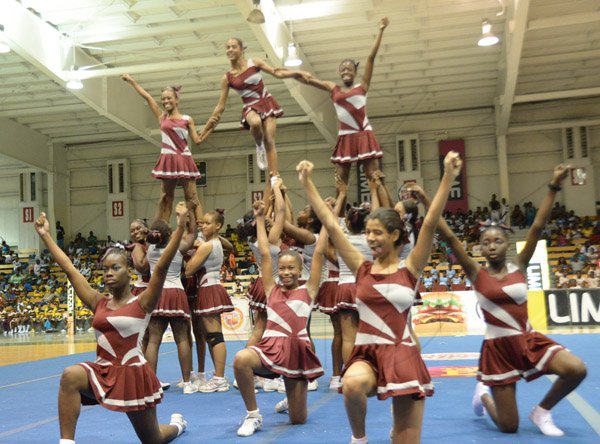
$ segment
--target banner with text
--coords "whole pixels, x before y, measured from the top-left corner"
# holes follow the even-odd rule
[[[568,289],[553,289],[544,291],[546,302],[546,308],[547,322],[548,326],[596,326],[600,325],[600,289],[596,288],[591,289],[572,288]]]
[[[467,173],[465,151],[465,143],[463,139],[458,139],[456,140],[441,140],[438,145],[439,151],[440,173],[440,177],[443,175],[444,169],[443,161],[446,154],[450,151],[458,152],[463,163],[460,175],[456,179],[451,189],[446,207],[446,210],[454,213],[460,211],[464,213],[468,213],[467,180]]]

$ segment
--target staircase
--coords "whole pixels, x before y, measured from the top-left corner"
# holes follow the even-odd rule
[[[514,233],[508,233],[509,237],[509,246],[506,257],[508,262],[515,262],[516,256],[517,255],[516,248],[516,243],[519,241],[525,241],[529,228],[519,229],[514,229],[513,227]]]

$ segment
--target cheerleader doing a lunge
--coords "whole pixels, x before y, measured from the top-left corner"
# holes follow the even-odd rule
[[[507,262],[506,256],[509,243],[506,232],[498,226],[489,227],[480,234],[482,256],[487,259],[487,267],[483,267],[466,253],[461,243],[445,222],[440,223],[442,232],[448,239],[458,261],[471,281],[486,322],[486,331],[479,362],[478,381],[473,399],[473,408],[477,416],[483,416],[485,409],[500,431],[512,434],[518,430],[519,420],[516,398],[516,382],[521,379],[531,381],[545,374],[556,374],[558,378],[542,400],[530,413],[529,418],[546,436],[561,436],[565,433],[554,424],[550,411],[556,404],[575,389],[586,376],[586,368],[583,362],[559,344],[533,329],[528,319],[526,271],[543,229],[550,215],[552,204],[562,182],[569,172],[569,168],[559,164],[554,170],[548,191],[541,204],[526,238],[525,248],[516,256],[515,263]]]
[[[161,443],[170,441],[183,432],[187,424],[180,414],[172,414],[170,424],[159,424],[156,415],[156,406],[161,400],[163,395],[159,380],[147,362],[140,348],[141,339],[160,296],[170,263],[176,252],[183,234],[187,213],[186,205],[181,201],[176,207],[177,227],[155,267],[147,288],[137,296],[131,293],[127,257],[125,251],[115,248],[109,249],[102,262],[103,278],[110,295],[104,295],[93,289],[51,237],[49,233],[49,224],[43,212],[36,222],[35,229],[57,263],[65,272],[75,291],[84,304],[94,312],[93,325],[98,339],[96,360],[67,367],[63,372],[60,384],[58,401],[61,444],[73,444],[81,403],[98,403],[111,410],[126,412],[140,440],[144,443]]]
[[[151,110],[158,120],[161,132],[161,153],[157,162],[152,171],[152,176],[161,180],[161,194],[156,219],[163,219],[169,221],[171,216],[175,190],[178,182],[182,185],[185,199],[192,216],[196,219],[201,219],[203,212],[197,193],[196,182],[201,176],[197,168],[188,145],[188,134],[197,145],[202,141],[197,133],[193,119],[189,116],[181,114],[178,108],[180,87],[168,86],[161,93],[162,112],[153,97],[128,74],[123,74],[121,78],[132,86],[147,102]]]
[[[276,119],[283,115],[283,111],[272,95],[267,91],[262,79],[261,70],[277,78],[294,78],[308,80],[308,73],[283,69],[275,69],[262,60],[257,58],[245,59],[244,54],[245,47],[239,38],[230,38],[226,43],[226,54],[232,68],[222,77],[220,98],[212,114],[200,134],[201,141],[204,141],[217,125],[225,109],[230,87],[239,93],[243,103],[241,127],[249,130],[255,141],[257,156],[257,164],[261,170],[268,169],[271,175],[278,175],[277,155],[275,145]]]
[[[323,81],[310,77],[306,83],[330,93],[336,112],[338,120],[338,139],[330,160],[335,164],[336,174],[348,185],[351,164],[362,162],[368,179],[375,175],[382,178],[383,174],[379,170],[379,163],[378,159],[383,157],[383,153],[376,139],[366,113],[367,94],[371,81],[375,59],[379,49],[384,30],[389,24],[388,17],[383,17],[379,23],[379,31],[367,60],[366,66],[361,82],[354,84],[357,73],[358,63],[350,59],[343,60],[339,66],[339,75],[344,85],[340,86],[330,81]],[[383,206],[390,206],[385,195],[381,194],[379,198]],[[301,77],[300,82],[305,80]]]
[[[262,419],[256,401],[253,380],[253,374],[269,377],[283,375],[287,398],[276,405],[276,411],[283,412],[287,410],[292,424],[304,424],[307,416],[307,383],[323,375],[323,369],[317,357],[312,350],[306,327],[312,310],[312,305],[318,291],[324,250],[327,237],[323,230],[313,257],[311,275],[306,285],[298,286],[302,270],[301,257],[293,250],[286,250],[279,255],[278,269],[279,285],[268,272],[263,275],[264,288],[267,295],[267,325],[261,341],[237,353],[234,360],[234,370],[238,385],[246,407],[247,413],[237,433],[241,436],[249,436],[262,428]],[[264,219],[264,203],[260,201],[255,203],[258,239],[263,269],[268,270],[272,266]]]
[[[297,167],[306,190],[308,199],[326,228],[337,250],[356,277],[356,302],[359,318],[358,330],[354,347],[343,372],[343,392],[346,409],[352,432],[352,443],[367,443],[365,423],[367,402],[367,397],[377,395],[380,400],[393,397],[393,419],[392,442],[397,443],[420,443],[425,396],[433,395],[433,387],[430,376],[419,352],[418,344],[410,327],[410,310],[415,298],[415,287],[420,274],[427,263],[436,226],[447,200],[451,185],[460,171],[461,163],[457,153],[451,151],[444,160],[444,174],[435,197],[425,217],[420,235],[415,246],[405,261],[399,261],[399,251],[405,242],[405,231],[398,213],[391,209],[379,208],[367,217],[366,236],[374,261],[369,261],[349,241],[335,218],[325,205],[310,177],[314,166],[309,161],[302,161]]]

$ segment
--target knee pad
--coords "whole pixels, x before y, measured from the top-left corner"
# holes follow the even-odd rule
[[[210,347],[213,347],[219,344],[224,342],[224,337],[222,332],[210,332],[212,333],[207,333],[206,338],[206,340]]]

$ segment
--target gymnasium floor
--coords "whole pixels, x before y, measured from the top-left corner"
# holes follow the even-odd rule
[[[527,414],[550,386],[551,380],[545,376],[528,384],[518,384],[518,403],[521,416],[519,433],[512,435],[500,434],[488,418],[477,418],[472,414],[471,399],[475,382],[473,374],[481,341],[481,336],[448,337],[444,336],[421,337],[422,351],[435,383],[435,395],[427,400],[423,429],[422,443],[480,443],[600,443],[600,383],[597,333],[550,335],[584,359],[588,367],[588,377],[576,391],[553,410],[555,421],[567,434],[561,438],[544,437],[527,419]],[[304,426],[288,425],[287,415],[273,413],[273,406],[284,396],[277,393],[258,393],[257,398],[264,421],[263,430],[248,438],[239,438],[236,434],[238,424],[245,412],[239,393],[234,389],[224,393],[183,395],[174,385],[180,379],[174,343],[163,344],[159,361],[159,378],[174,383],[158,407],[159,421],[167,422],[172,412],[181,412],[188,421],[188,429],[175,443],[348,443],[351,435],[340,395],[329,391],[327,386],[331,372],[330,339],[315,339],[317,351],[326,370],[317,392],[309,392],[309,420]],[[57,392],[61,371],[66,366],[95,357],[93,344],[93,335],[84,335],[71,345],[64,336],[54,335],[48,338],[38,335],[28,338],[0,339],[0,443],[58,443]],[[82,408],[76,436],[78,443],[136,443],[137,439],[125,415],[94,406]],[[378,401],[374,398],[369,400],[367,426],[370,443],[390,442],[388,436],[391,423],[389,401]],[[228,342],[228,362],[245,343],[241,341]],[[12,356],[16,360],[30,361],[6,365],[5,358]],[[64,355],[50,358],[43,355],[44,351]],[[226,374],[233,381],[233,368],[227,367]],[[32,346],[43,353],[34,352]]]

